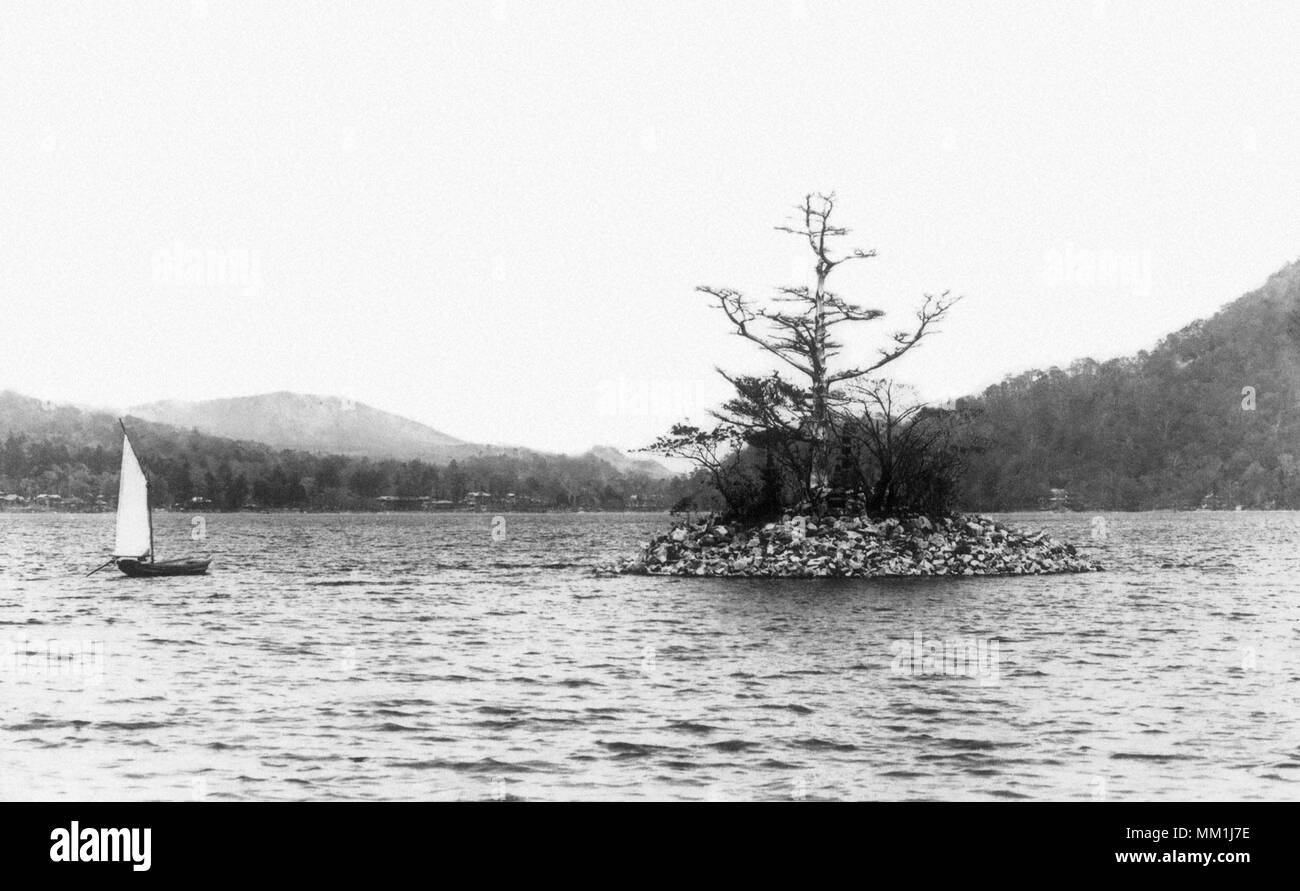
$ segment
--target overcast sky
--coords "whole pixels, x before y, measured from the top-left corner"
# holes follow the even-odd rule
[[[761,371],[771,364],[734,336],[693,286],[725,284],[758,296],[809,279],[807,247],[773,229],[807,190],[836,190],[841,221],[880,256],[837,273],[839,291],[889,314],[850,339],[852,352],[870,355],[928,291],[965,295],[940,333],[892,369],[932,401],[979,390],[1012,372],[1134,352],[1251,289],[1300,253],[1300,6],[1288,3],[678,3],[274,3],[5,4],[0,34],[0,389],[103,407],[290,390],[344,396],[407,415],[465,439],[575,451],[599,442],[633,448],[726,395],[713,365]]]

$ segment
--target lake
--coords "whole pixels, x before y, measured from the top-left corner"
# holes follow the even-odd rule
[[[0,799],[527,799],[974,799],[1129,800],[1296,799],[1299,777],[1300,513],[1198,513],[994,515],[1008,525],[1046,529],[1098,557],[1107,572],[1067,576],[878,580],[756,580],[594,576],[591,567],[637,550],[669,517],[643,514],[509,514],[495,538],[490,514],[208,514],[202,541],[190,515],[155,513],[159,557],[212,554],[207,577],[134,581],[111,569],[86,578],[112,545],[112,515],[0,514]]]

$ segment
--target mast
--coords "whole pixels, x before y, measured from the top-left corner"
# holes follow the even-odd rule
[[[146,475],[146,512],[149,523],[149,536],[150,540],[149,559],[150,563],[155,562],[154,545],[154,536],[152,522],[152,515],[151,500],[149,496],[150,486]]]

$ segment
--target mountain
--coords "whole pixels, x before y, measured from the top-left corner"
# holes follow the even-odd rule
[[[83,443],[107,446],[117,441],[118,427],[116,416],[107,412],[83,409],[72,405],[64,405],[37,399],[6,390],[0,393],[0,438],[15,432],[34,438],[56,438]]]
[[[967,510],[1011,510],[1063,504],[1089,510],[1232,507],[1300,509],[1300,265],[1297,260],[1210,317],[1187,325],[1136,356],[1107,360],[1079,359],[1067,367],[1027,371],[956,402],[954,444],[966,458],[961,499]],[[656,462],[633,458],[605,445],[576,458],[467,443],[406,418],[334,397],[279,393],[197,403],[159,402],[136,409],[143,446],[166,491],[177,497],[199,495],[230,507],[243,506],[246,490],[256,503],[273,506],[354,506],[386,494],[458,500],[471,492],[511,493],[555,507],[665,504],[687,493],[688,483]],[[117,444],[113,415],[47,403],[5,392],[0,401],[0,490],[25,494],[60,492],[83,498],[112,495]],[[424,461],[406,469],[392,459]]]
[[[964,501],[969,508],[991,510],[1041,506],[1053,488],[1067,490],[1070,505],[1089,510],[1216,507],[1300,508],[1300,260],[1276,272],[1261,287],[1228,304],[1211,317],[1191,323],[1138,355],[1100,363],[1088,358],[1076,361],[1066,369],[1034,370],[1006,379],[978,396],[957,401],[958,443],[967,453]]]
[[[440,463],[475,456],[498,455],[559,457],[524,448],[466,442],[410,419],[358,402],[331,396],[281,392],[263,395],[196,402],[165,401],[134,407],[130,414],[158,423],[224,437],[263,443],[273,447],[357,457],[417,459]],[[623,473],[642,473],[658,481],[677,475],[654,460],[633,458],[612,447],[599,445],[585,454],[606,462]]]
[[[350,455],[276,445],[227,437],[129,416],[125,420],[151,482],[151,495],[156,505],[196,506],[206,510],[231,510],[251,507],[320,510],[367,510],[427,504],[508,510],[571,509],[666,509],[688,494],[692,486],[684,477],[665,478],[621,455],[626,471],[594,453],[576,457],[462,443],[427,427],[362,406],[324,399],[314,405],[301,403],[318,397],[292,397],[279,403],[300,420],[317,422],[316,437],[298,441],[374,449],[382,455],[396,451],[388,442],[452,457],[448,460]],[[122,437],[114,414],[49,403],[7,391],[0,393],[0,509],[36,509],[56,503],[75,510],[111,504],[116,496]],[[345,422],[349,412],[357,412],[393,436],[392,440],[347,439],[346,432],[363,433]],[[194,421],[201,413],[156,410],[152,414]],[[280,438],[273,425],[240,429]],[[342,433],[330,430],[330,419],[342,413]]]
[[[1107,360],[1079,359],[1067,367],[1026,371],[955,403],[954,444],[966,458],[961,500],[968,510],[1012,510],[1064,504],[1086,510],[1233,507],[1300,509],[1300,267],[1297,260],[1210,317],[1187,325],[1135,356]],[[334,397],[276,394],[194,403],[161,402],[134,409],[144,446],[169,493],[241,507],[246,489],[257,503],[275,506],[352,506],[385,494],[458,500],[470,492],[514,493],[549,506],[659,504],[686,493],[687,482],[653,461],[634,458],[602,445],[577,458],[468,443],[406,418]],[[117,445],[114,416],[5,393],[0,401],[0,490],[23,493],[66,492],[82,497],[111,495]],[[397,460],[424,462],[404,469]]]
[[[262,395],[195,402],[165,401],[130,408],[133,415],[159,423],[228,438],[260,442],[277,448],[355,456],[384,457],[441,461],[464,456],[505,450],[470,444],[420,423],[358,402],[329,396],[280,392]]]
[[[585,454],[604,461],[620,471],[626,473],[641,473],[655,480],[669,479],[677,474],[653,459],[636,459],[611,446],[595,446]]]

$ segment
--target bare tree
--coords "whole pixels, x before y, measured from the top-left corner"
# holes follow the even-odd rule
[[[811,487],[817,498],[824,496],[831,472],[835,386],[865,376],[898,359],[914,347],[959,298],[949,298],[948,293],[925,296],[912,330],[893,333],[891,346],[880,349],[875,360],[834,371],[831,362],[840,355],[844,344],[831,336],[832,330],[843,324],[874,321],[885,315],[882,310],[864,308],[827,289],[826,282],[831,273],[843,263],[876,257],[874,250],[855,249],[841,254],[834,251],[832,242],[849,234],[849,230],[830,222],[835,205],[834,194],[807,194],[794,223],[776,227],[806,240],[815,257],[816,286],[781,287],[771,306],[755,304],[738,291],[701,285],[697,290],[714,297],[738,335],[751,341],[807,377],[810,396],[806,424],[811,445]]]
[[[950,505],[962,464],[961,457],[951,446],[951,413],[916,402],[905,401],[905,393],[890,380],[874,380],[854,384],[842,415],[840,434],[858,456],[857,471],[869,496],[870,507],[875,511],[885,513],[904,508],[926,512],[940,512]]]

